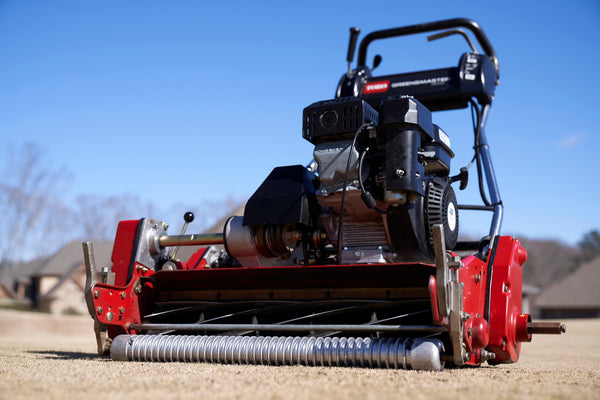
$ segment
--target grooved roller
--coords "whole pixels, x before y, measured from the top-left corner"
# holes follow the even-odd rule
[[[445,366],[440,356],[444,350],[443,343],[438,339],[387,338],[305,337],[235,336],[186,336],[164,335],[119,335],[113,341],[111,347],[111,356],[113,360],[122,361],[181,362],[205,362],[231,364],[286,365],[329,366],[344,366],[428,370],[440,371]]]

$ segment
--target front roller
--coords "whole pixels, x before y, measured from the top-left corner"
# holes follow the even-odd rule
[[[444,344],[437,339],[372,338],[328,337],[210,336],[206,335],[190,336],[158,335],[119,335],[113,340],[110,353],[113,360],[120,361],[179,362],[203,362],[231,364],[285,365],[360,367],[441,371],[445,365],[443,359]]]

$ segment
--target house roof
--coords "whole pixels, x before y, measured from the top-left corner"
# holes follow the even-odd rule
[[[19,283],[24,284],[29,284],[33,275],[37,273],[37,271],[41,269],[43,264],[48,260],[48,257],[41,257],[43,258],[38,258],[25,263],[21,262],[15,264],[11,267],[3,270],[0,274],[0,283],[14,295],[15,284]]]
[[[535,298],[535,306],[542,309],[553,308],[571,309],[578,308],[600,308],[600,281],[600,256],[589,262],[582,265],[571,274],[562,280],[553,284],[549,285]]]
[[[222,233],[224,229],[225,224],[231,216],[243,216],[246,204],[245,200],[235,208],[227,213],[225,216],[218,221],[211,227],[206,230],[205,233]]]
[[[41,300],[49,298],[67,281],[69,280],[76,270],[84,264],[83,251],[81,242],[70,242],[64,246],[53,256],[49,259],[35,276],[59,276],[59,281],[42,296]],[[112,251],[113,243],[108,241],[93,242],[94,260],[97,268],[110,265],[110,260]]]
[[[13,299],[16,297],[14,293],[5,283],[1,282],[0,283],[0,299],[6,299],[4,298]]]
[[[37,258],[28,262],[24,263],[19,263],[14,266],[10,271],[10,276],[11,280],[18,281],[28,281],[31,276],[37,273],[48,259],[48,257],[43,257],[41,258]]]
[[[22,282],[29,283],[32,277],[47,277],[54,276],[59,277],[63,280],[68,278],[78,267],[84,263],[82,245],[80,241],[74,241],[66,244],[54,254],[46,257],[38,258],[28,262],[15,265],[12,269],[4,271],[1,275],[1,282],[5,287],[10,289],[15,282]],[[109,241],[93,242],[96,267],[110,266],[111,262],[111,256],[113,243]]]
[[[84,261],[83,256],[82,243],[78,241],[74,241],[66,244],[53,255],[47,258],[32,276],[61,276],[70,275],[78,266],[82,265]],[[93,242],[94,256],[95,262],[98,267],[110,265],[110,259],[112,251],[112,242],[107,241]]]

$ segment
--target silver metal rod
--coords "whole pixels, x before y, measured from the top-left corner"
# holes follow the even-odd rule
[[[112,360],[123,361],[177,362],[205,362],[231,364],[334,366],[413,369],[439,371],[444,368],[444,344],[437,338],[396,338],[294,337],[234,336],[181,336],[159,335],[119,335],[113,341],[111,347]]]
[[[207,234],[201,234],[179,235],[160,235],[158,238],[158,243],[161,247],[174,246],[185,246],[202,245],[223,244],[223,233],[209,233]]]
[[[416,331],[430,333],[443,332],[447,332],[447,328],[442,326],[432,325],[366,325],[358,324],[354,325],[336,324],[287,324],[283,325],[263,324],[170,324],[146,323],[144,324],[130,324],[128,328],[136,330],[166,330],[189,331],[276,331],[284,332],[288,331],[334,331],[357,332],[403,332]]]

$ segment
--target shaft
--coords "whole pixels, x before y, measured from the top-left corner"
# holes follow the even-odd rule
[[[189,246],[200,245],[223,244],[223,234],[219,233],[210,233],[208,234],[200,234],[178,235],[160,235],[158,238],[158,243],[161,247],[172,246]]]
[[[566,332],[566,325],[559,322],[538,321],[536,322],[528,322],[527,327],[528,333],[533,334],[560,334]]]

